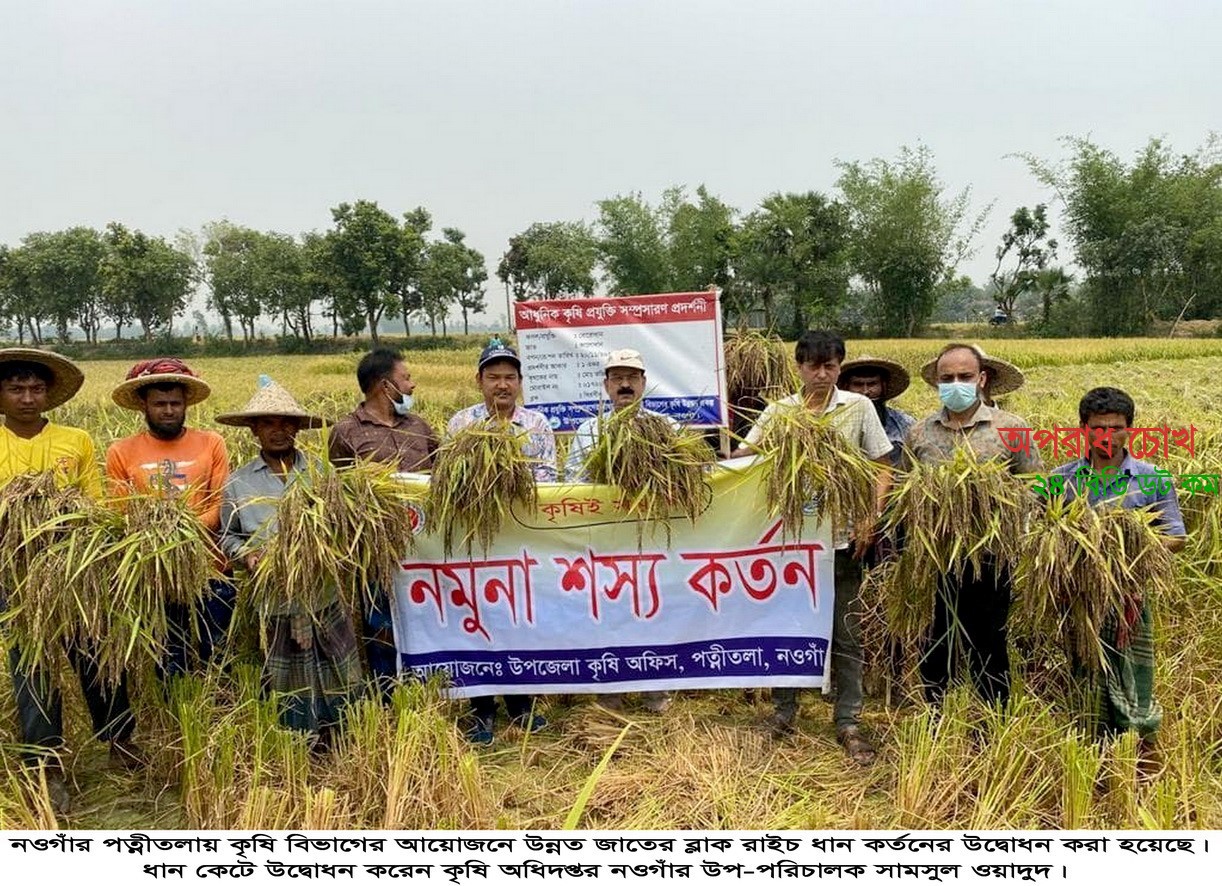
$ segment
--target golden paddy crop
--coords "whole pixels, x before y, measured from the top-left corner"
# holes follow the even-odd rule
[[[949,695],[938,717],[922,704],[888,708],[881,698],[867,697],[864,725],[880,746],[880,761],[869,771],[850,767],[834,741],[827,707],[807,701],[794,739],[774,744],[766,735],[767,693],[750,702],[737,691],[680,694],[666,715],[616,717],[584,703],[539,697],[552,729],[528,738],[512,728],[487,752],[463,743],[453,721],[463,708],[405,689],[389,710],[373,703],[354,712],[352,739],[331,759],[311,761],[305,742],[277,727],[273,703],[260,698],[253,647],[242,647],[233,671],[183,680],[168,711],[152,691],[138,696],[138,740],[154,754],[149,772],[134,776],[103,770],[76,689],[67,692],[68,774],[82,795],[67,819],[56,820],[39,785],[20,768],[9,680],[0,681],[0,827],[199,827],[280,828],[423,827],[557,829],[575,812],[579,827],[848,828],[1222,828],[1222,713],[1215,688],[1222,684],[1222,604],[1216,576],[1200,564],[1219,563],[1218,496],[1200,494],[1183,502],[1192,535],[1186,552],[1173,556],[1172,593],[1154,596],[1157,659],[1156,694],[1166,713],[1160,737],[1168,769],[1154,784],[1135,782],[1133,740],[1106,741],[1082,731],[1064,684],[1032,679],[1036,671],[1064,661],[1055,643],[1015,651],[1016,687],[1011,709],[1003,714],[980,707],[969,691]],[[990,341],[989,351],[1024,368],[1028,384],[1002,403],[1033,427],[1077,424],[1077,401],[1089,387],[1114,384],[1136,398],[1139,425],[1157,419],[1198,428],[1196,456],[1180,453],[1156,461],[1174,474],[1217,468],[1222,437],[1218,367],[1222,341],[1148,340]],[[472,380],[477,349],[408,354],[421,414],[439,431],[454,411],[480,399]],[[353,356],[275,357],[276,369],[304,405],[334,421],[358,403]],[[229,444],[234,467],[254,454],[249,431],[215,427],[211,415],[243,406],[254,378],[269,369],[267,357],[191,361],[216,391],[212,399],[190,410],[190,424],[220,430]],[[86,363],[83,394],[50,417],[91,430],[101,453],[113,438],[137,430],[141,419],[110,404],[109,392],[129,366],[127,362]],[[920,418],[934,411],[937,396],[915,373],[941,341],[851,341],[848,355],[870,353],[899,361],[914,373],[914,385],[894,404]],[[1045,469],[1067,459],[1043,450]],[[1019,605],[1010,625],[1025,630]]]

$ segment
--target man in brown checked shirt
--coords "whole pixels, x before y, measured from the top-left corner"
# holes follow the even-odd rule
[[[424,419],[412,412],[412,396],[416,386],[400,352],[379,347],[363,357],[357,368],[357,380],[365,399],[355,410],[336,424],[329,435],[328,450],[330,463],[342,467],[360,459],[395,465],[400,471],[430,471],[438,444],[437,435]],[[385,588],[371,586],[365,596],[364,629],[362,639],[371,673],[385,701],[389,699],[397,673],[397,653],[394,641],[390,602]]]

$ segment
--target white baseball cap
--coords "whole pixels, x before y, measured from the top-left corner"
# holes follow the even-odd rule
[[[631,349],[618,349],[610,352],[604,364],[604,371],[613,368],[632,368],[645,372],[645,365],[642,357],[638,351]]]

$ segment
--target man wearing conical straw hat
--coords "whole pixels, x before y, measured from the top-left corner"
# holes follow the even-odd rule
[[[91,497],[99,498],[103,490],[93,442],[86,431],[49,422],[42,414],[70,400],[83,384],[83,374],[72,361],[49,352],[22,348],[0,349],[0,411],[5,417],[0,429],[0,486],[22,475],[53,472],[59,485],[74,484]],[[97,737],[109,742],[112,760],[128,768],[139,764],[143,757],[130,738],[135,725],[130,706],[125,675],[112,690],[101,680],[87,648],[73,646],[66,650],[76,670]],[[9,658],[22,744],[30,749],[25,759],[34,764],[45,756],[32,749],[55,753],[63,744],[62,701],[49,675],[22,667],[20,648],[10,645]],[[66,811],[69,795],[62,770],[56,758],[49,756],[45,775],[51,800],[57,811]],[[0,588],[0,603],[2,607],[5,588]]]
[[[280,605],[267,601],[257,601],[264,623],[265,648],[264,685],[279,697],[281,725],[309,734],[317,751],[329,748],[343,708],[358,695],[362,679],[361,664],[351,620],[340,604],[335,588],[330,588],[318,608],[307,608],[302,602]],[[261,446],[258,456],[229,475],[221,511],[221,547],[231,560],[243,562],[252,575],[260,557],[258,545],[276,531],[276,503],[296,474],[308,469],[307,456],[295,447],[295,437],[301,429],[322,427],[322,420],[305,412],[285,388],[263,375],[259,387],[242,411],[217,415],[217,423],[249,428]]]
[[[112,400],[120,406],[144,414],[146,430],[114,442],[107,451],[106,470],[112,494],[118,497],[155,491],[184,496],[204,527],[215,536],[219,530],[222,493],[230,472],[224,439],[216,432],[185,427],[187,407],[204,401],[211,393],[209,386],[178,358],[162,357],[139,362],[130,369],[124,381],[112,391]],[[194,655],[204,665],[221,655],[232,617],[235,592],[229,581],[212,580],[196,612],[179,603],[166,603],[166,617],[170,628],[165,659],[158,667],[163,678],[185,674]],[[220,563],[217,568],[225,572],[228,564]],[[190,639],[199,636],[198,649]]]
[[[837,385],[842,390],[863,395],[873,403],[884,430],[893,447],[890,456],[893,468],[899,465],[903,441],[908,431],[915,422],[913,417],[896,407],[889,405],[889,401],[899,396],[910,386],[910,376],[902,365],[890,360],[864,355],[842,363]]]
[[[493,338],[481,353],[477,366],[476,381],[483,396],[483,401],[454,414],[448,422],[447,431],[451,436],[465,428],[481,422],[508,423],[520,437],[522,453],[531,460],[531,468],[536,481],[556,481],[556,449],[553,431],[546,415],[519,405],[522,384],[521,363],[516,351],[497,338]],[[493,737],[497,708],[496,696],[481,696],[470,699],[474,722],[466,734],[474,744],[491,744]],[[548,725],[543,715],[532,713],[533,697],[524,693],[504,696],[506,711],[512,722],[532,733],[543,729]]]
[[[827,330],[808,330],[796,341],[795,359],[801,391],[769,405],[748,434],[745,445],[752,448],[760,443],[770,422],[777,420],[787,410],[808,409],[820,415],[826,414],[842,438],[881,467],[875,487],[876,510],[879,514],[890,487],[890,454],[893,449],[872,403],[864,396],[837,388],[846,351],[842,337]],[[871,766],[877,753],[860,728],[863,699],[863,659],[860,631],[860,588],[863,576],[862,560],[874,543],[874,525],[862,525],[852,528],[836,525],[833,530],[834,558],[834,601],[832,631],[832,671],[836,687],[834,717],[838,741],[855,764]],[[775,709],[771,722],[772,735],[778,739],[793,731],[798,709],[798,689],[790,687],[774,687],[772,693]]]
[[[1003,443],[998,428],[1025,427],[1024,419],[984,403],[986,392],[994,397],[1017,390],[1025,382],[1022,373],[1010,364],[991,357],[975,344],[951,343],[921,368],[922,379],[938,390],[942,410],[915,423],[906,438],[904,458],[934,464],[950,459],[957,447],[966,447],[978,458],[1005,461],[1013,474],[1030,473],[1040,470],[1039,454],[1028,449],[1014,452]],[[1005,705],[1010,688],[1007,623],[1011,601],[1012,577],[1007,570],[986,561],[979,573],[969,564],[960,580],[945,575],[936,594],[933,623],[919,667],[928,701],[938,703],[946,691],[958,661],[957,649],[962,645],[966,650],[970,674],[977,691],[987,701]]]

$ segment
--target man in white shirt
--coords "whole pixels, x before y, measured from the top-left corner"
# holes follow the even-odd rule
[[[646,387],[645,365],[640,352],[630,349],[611,351],[604,364],[604,386],[614,412],[632,405],[643,398]],[[565,479],[570,482],[588,482],[588,476],[585,471],[585,462],[597,442],[603,418],[601,414],[587,419],[577,429],[566,458]],[[671,693],[661,691],[642,693],[642,704],[648,710],[659,714],[670,705]],[[619,693],[601,695],[602,706],[614,711],[622,710],[624,695]]]
[[[892,447],[872,402],[866,396],[838,389],[836,385],[846,352],[843,338],[826,330],[809,330],[796,343],[795,356],[801,391],[768,406],[746,437],[746,448],[736,451],[734,455],[747,454],[760,442],[770,421],[785,410],[807,408],[819,414],[828,414],[838,431],[880,467],[875,490],[877,519],[890,487],[890,455]],[[835,566],[835,599],[833,616],[832,669],[836,685],[835,720],[838,740],[852,759],[862,766],[873,764],[876,751],[859,730],[862,705],[862,655],[860,635],[860,586],[862,578],[861,560],[874,541],[874,520],[854,527],[851,538],[848,526],[834,526]],[[775,687],[772,693],[776,710],[771,721],[773,736],[779,739],[793,730],[797,712],[797,688]]]

